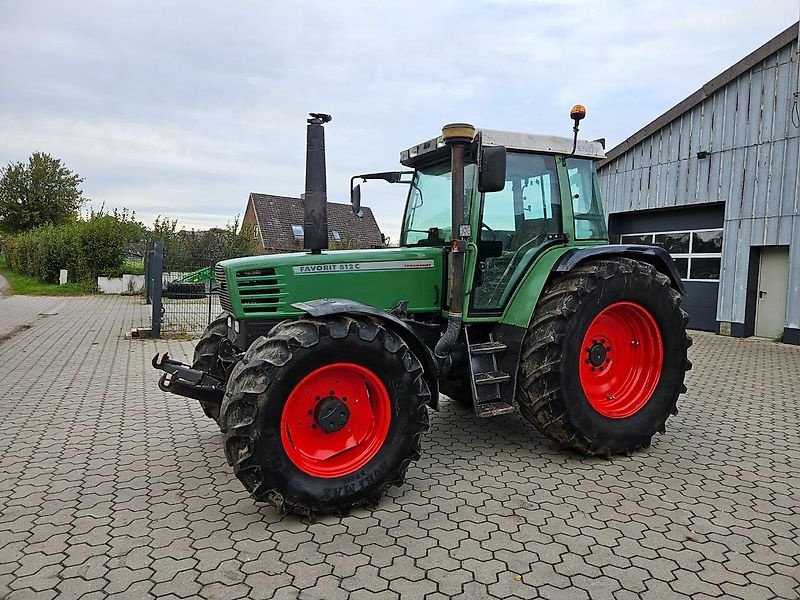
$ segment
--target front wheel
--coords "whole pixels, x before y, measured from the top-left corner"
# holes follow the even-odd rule
[[[336,317],[324,319],[302,319],[278,324],[267,337],[257,339],[231,373],[222,410],[226,456],[237,477],[256,500],[271,503],[282,511],[309,515],[346,512],[357,506],[376,503],[390,486],[402,484],[408,464],[420,457],[420,436],[428,427],[427,405],[431,397],[421,363],[402,340],[375,320],[364,318]]]
[[[543,291],[524,341],[517,394],[522,414],[541,432],[563,445],[586,454],[608,455],[628,452],[648,445],[655,432],[663,432],[669,415],[677,413],[676,405],[679,394],[686,391],[684,377],[691,364],[686,357],[691,341],[684,330],[688,317],[680,307],[680,295],[671,287],[669,279],[649,264],[626,258],[587,263],[552,283]]]

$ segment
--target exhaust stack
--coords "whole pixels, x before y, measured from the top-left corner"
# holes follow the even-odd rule
[[[305,194],[303,202],[304,208],[304,248],[310,250],[312,254],[319,254],[321,250],[328,248],[327,198],[326,187],[326,175],[324,129],[323,125],[331,121],[331,116],[323,113],[310,113],[307,128],[307,148]]]

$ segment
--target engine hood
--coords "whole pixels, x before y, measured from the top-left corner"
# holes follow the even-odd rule
[[[444,285],[444,252],[442,248],[421,247],[417,248],[391,248],[367,250],[349,250],[327,251],[319,254],[301,253],[262,255],[223,261],[216,265],[216,276],[220,289],[220,299],[223,309],[240,319],[278,319],[298,316],[303,312],[292,307],[293,303],[324,298],[342,298],[354,300],[380,308],[390,309],[400,301],[408,301],[408,312],[440,312]]]

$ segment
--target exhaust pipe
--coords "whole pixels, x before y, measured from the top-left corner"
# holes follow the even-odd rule
[[[320,254],[321,250],[328,248],[327,200],[326,185],[326,175],[324,129],[323,125],[331,121],[331,116],[323,113],[310,113],[310,117],[307,121],[307,147],[305,193],[303,202],[304,208],[304,248],[310,250],[312,254]]]
[[[456,345],[462,326],[462,302],[464,279],[464,256],[468,234],[461,229],[464,224],[464,180],[465,152],[474,139],[475,128],[470,124],[456,123],[443,126],[442,133],[444,141],[451,149],[452,207],[449,296],[449,316],[446,330],[435,346],[434,354],[441,369],[447,369],[452,361],[451,354]]]

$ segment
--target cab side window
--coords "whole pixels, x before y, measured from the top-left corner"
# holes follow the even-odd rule
[[[502,255],[481,260],[478,267],[482,272],[482,284],[475,289],[473,307],[479,310],[490,310],[502,307],[521,274],[538,251],[546,242],[549,234],[561,231],[561,209],[555,158],[551,155],[544,155],[510,152],[507,159],[506,185],[503,191],[485,194],[483,199],[480,228],[480,240],[498,242],[502,245]]]
[[[603,240],[607,238],[607,231],[605,218],[600,200],[595,168],[593,159],[569,158],[566,163],[572,201],[576,240],[589,240],[594,239]]]

